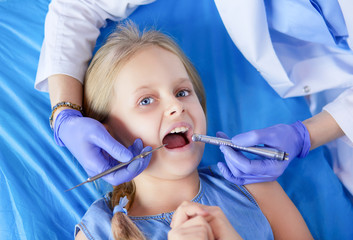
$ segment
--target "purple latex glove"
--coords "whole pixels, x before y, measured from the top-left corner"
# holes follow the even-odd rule
[[[55,120],[54,131],[54,139],[59,146],[66,146],[83,167],[89,176],[94,176],[122,162],[126,162],[142,152],[151,150],[151,147],[146,147],[144,150],[142,141],[138,139],[127,149],[112,137],[101,123],[91,118],[83,117],[79,111],[71,109],[65,109],[60,112]],[[151,154],[146,157],[139,159],[113,173],[107,175],[103,177],[104,180],[113,185],[117,185],[131,180],[143,171],[147,166],[151,158]]]
[[[232,142],[237,145],[247,147],[264,144],[267,147],[272,147],[284,151],[289,154],[289,161],[282,161],[267,159],[261,157],[251,160],[247,158],[240,152],[226,146],[220,146],[220,150],[224,153],[226,163],[220,162],[218,163],[218,167],[225,178],[229,181],[238,185],[250,184],[252,183],[272,181],[276,180],[285,170],[290,162],[297,157],[302,158],[306,156],[310,149],[310,137],[305,125],[298,121],[291,125],[283,124],[276,125],[268,128],[251,131],[237,135],[232,138]],[[220,132],[216,136],[224,138],[228,138],[224,133]]]

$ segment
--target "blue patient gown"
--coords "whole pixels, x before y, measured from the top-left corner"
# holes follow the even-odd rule
[[[250,193],[242,186],[234,185],[223,178],[216,166],[210,167],[199,169],[200,181],[200,188],[198,193],[192,201],[206,205],[219,206],[223,211],[232,225],[244,239],[273,239],[273,234],[269,223],[261,211],[258,205]],[[76,227],[75,234],[80,230],[83,231],[88,239],[113,239],[111,232],[111,220],[113,215],[109,205],[110,194],[107,194],[105,197],[94,202],[90,207],[80,222]],[[129,217],[133,221],[145,235],[149,239],[167,239],[167,235],[170,229],[170,224],[173,216],[173,212],[150,216],[136,217]]]

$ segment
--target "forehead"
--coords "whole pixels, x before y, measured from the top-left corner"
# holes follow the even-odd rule
[[[116,78],[116,85],[126,88],[133,87],[143,84],[143,85],[150,84],[160,84],[162,79],[164,83],[172,81],[179,79],[189,79],[187,72],[180,58],[175,54],[165,49],[155,45],[151,45],[138,50],[133,56],[128,59],[126,63],[122,66]]]

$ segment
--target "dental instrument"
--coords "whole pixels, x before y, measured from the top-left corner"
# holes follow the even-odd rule
[[[143,158],[155,151],[158,150],[167,145],[168,144],[164,144],[152,150],[140,154],[134,157],[129,161],[115,166],[103,172],[92,177],[89,177],[86,181],[79,184],[65,191],[66,192],[71,191],[71,190],[80,186],[86,183],[94,181],[100,178],[117,170],[129,164],[135,160],[141,158]]]
[[[275,160],[282,161],[288,160],[288,153],[285,152],[274,148],[264,147],[260,146],[248,147],[244,147],[233,144],[231,140],[222,138],[214,137],[198,134],[197,135],[196,133],[192,135],[192,140],[195,142],[202,142],[220,146],[221,145],[223,145],[231,147],[235,149],[236,150],[243,151]]]

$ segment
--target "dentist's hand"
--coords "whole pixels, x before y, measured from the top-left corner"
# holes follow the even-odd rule
[[[144,150],[142,141],[138,139],[127,149],[112,137],[101,123],[91,118],[83,117],[79,111],[70,109],[65,109],[60,112],[56,118],[54,126],[54,136],[56,143],[60,146],[66,146],[83,167],[89,176],[93,176],[102,172],[122,162],[126,162],[135,156],[145,151],[151,150],[151,147],[146,147]],[[139,159],[120,169],[103,177],[104,180],[113,185],[118,185],[131,180],[143,171],[147,166],[151,158],[151,154],[143,158]]]
[[[226,163],[220,162],[218,163],[218,167],[223,175],[227,180],[236,184],[241,185],[262,182],[274,181],[284,172],[290,162],[297,157],[302,158],[306,156],[310,149],[310,138],[309,133],[303,123],[298,121],[291,125],[283,124],[279,124],[268,128],[256,130],[234,136],[232,140],[233,143],[240,146],[247,147],[264,144],[267,147],[272,147],[284,151],[289,154],[289,161],[282,161],[260,158],[251,160],[247,158],[240,152],[226,146],[221,146],[220,149],[224,154]],[[220,132],[216,136],[224,138],[228,138],[224,133]]]

